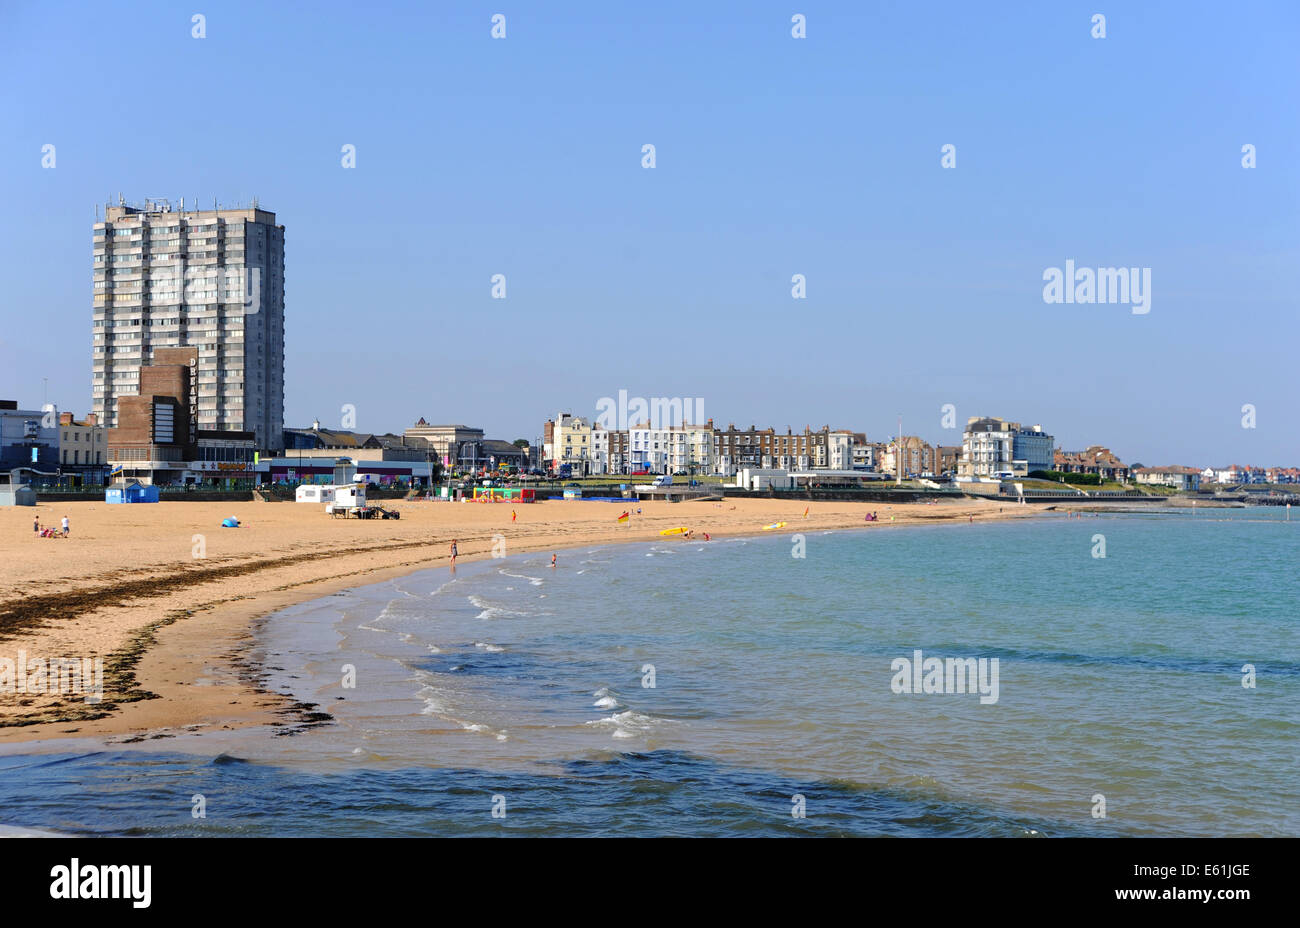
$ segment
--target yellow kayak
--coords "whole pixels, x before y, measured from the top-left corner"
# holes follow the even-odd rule
[[[679,527],[677,528],[673,528],[662,530],[661,529],[660,534],[665,536],[683,534],[691,530],[685,527]]]
[[[769,530],[783,528],[787,523],[783,521],[773,523],[763,526],[762,530]]]

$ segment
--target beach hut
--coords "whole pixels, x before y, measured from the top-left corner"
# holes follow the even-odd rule
[[[129,481],[122,483],[116,483],[105,489],[105,502],[110,504],[121,503],[156,503],[160,500],[158,487],[151,485],[143,485],[136,481]]]
[[[36,506],[36,492],[27,484],[0,484],[0,506]]]

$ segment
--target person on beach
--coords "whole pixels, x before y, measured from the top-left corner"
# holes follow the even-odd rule
[[[70,535],[70,527],[69,518],[65,515],[62,519],[61,525],[62,527],[62,531],[65,537]]]
[[[39,536],[40,532],[40,528],[39,517],[34,517],[34,533]]]
[[[450,560],[452,565],[454,566],[458,553],[456,539],[453,540],[450,545]]]
[[[710,537],[709,533],[705,532],[703,534],[703,538],[705,541],[709,541]]]
[[[554,569],[557,565],[557,556],[554,552],[552,556],[551,567]]]
[[[512,509],[512,524],[514,524],[517,520],[517,515],[516,511]]]

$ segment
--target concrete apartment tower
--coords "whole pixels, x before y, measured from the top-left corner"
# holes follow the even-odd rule
[[[150,365],[158,349],[192,347],[198,350],[193,372],[197,405],[192,414],[197,429],[254,432],[259,449],[279,449],[283,442],[284,364],[284,227],[276,225],[275,214],[256,207],[186,211],[183,199],[177,209],[167,200],[146,200],[143,206],[128,206],[119,197],[119,204],[105,206],[104,221],[95,223],[93,234],[93,370],[92,409],[103,426],[118,427],[117,398],[141,394],[140,367]]]

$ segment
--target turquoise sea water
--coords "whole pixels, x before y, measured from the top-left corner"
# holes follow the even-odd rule
[[[257,645],[274,687],[320,705],[334,721],[290,736],[272,729],[197,733],[143,742],[7,749],[0,757],[0,822],[92,834],[411,834],[1300,835],[1300,581],[1300,522],[1287,524],[1283,510],[1251,509],[837,531],[803,527],[802,544],[790,534],[713,542],[677,541],[561,551],[553,571],[548,552],[425,572],[295,607],[262,622]],[[978,693],[895,693],[891,663],[920,649],[926,657],[998,659],[997,702],[982,705]],[[207,818],[190,816],[195,794],[205,797]],[[1255,667],[1256,687],[1242,687],[1245,664]],[[355,669],[355,688],[343,686],[344,664]],[[1093,817],[1104,795],[1106,818]]]

